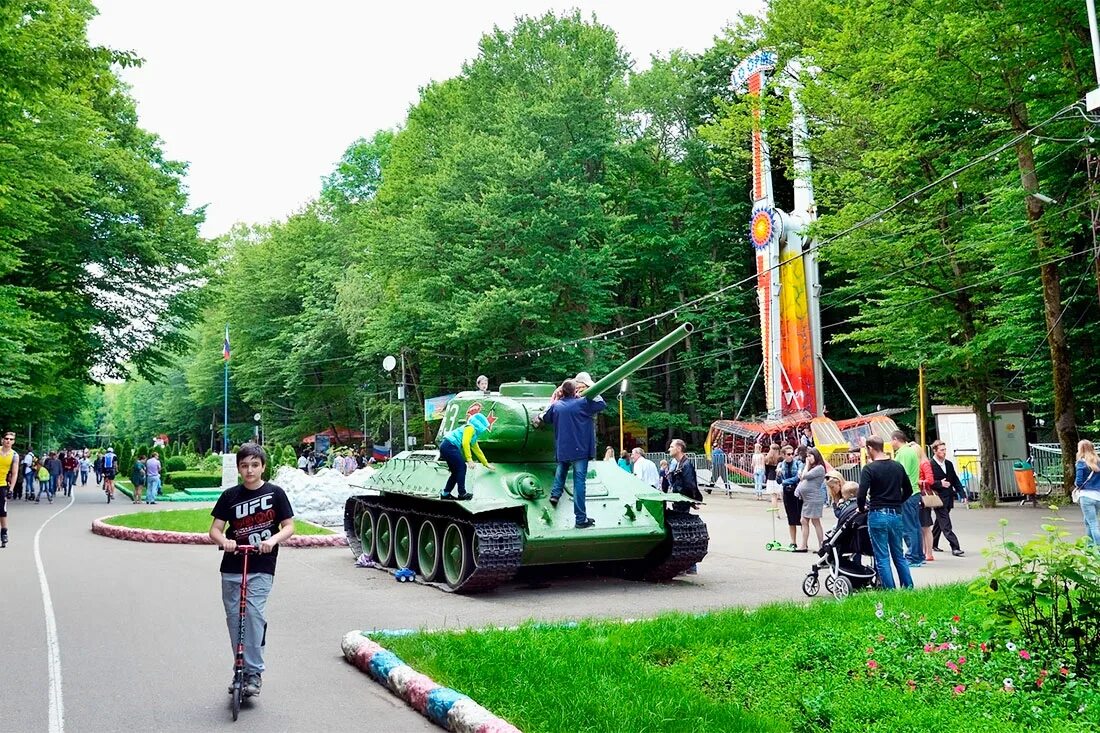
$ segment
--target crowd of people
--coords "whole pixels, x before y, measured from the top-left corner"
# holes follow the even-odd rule
[[[45,451],[40,457],[30,450],[21,456],[15,449],[15,432],[5,431],[0,449],[0,476],[4,477],[0,495],[0,547],[7,547],[8,541],[7,500],[16,500],[40,504],[45,497],[47,504],[52,504],[59,491],[65,497],[71,497],[77,485],[84,487],[88,485],[90,475],[94,473],[95,484],[103,487],[109,503],[113,497],[115,477],[118,469],[116,457],[111,447],[101,454],[86,448]],[[153,474],[156,480],[152,485],[159,488],[159,462],[155,462]],[[141,461],[143,477],[147,469],[143,455]],[[135,501],[138,494],[135,482]]]
[[[375,463],[374,458],[367,455],[365,448],[358,449],[344,448],[327,452],[310,449],[303,451],[299,456],[297,462],[297,468],[305,473],[312,475],[324,467],[329,467],[345,475],[349,475],[355,471]]]

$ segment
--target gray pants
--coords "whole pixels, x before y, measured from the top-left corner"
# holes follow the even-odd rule
[[[265,610],[267,599],[273,584],[273,576],[265,573],[248,573],[247,604],[245,620],[244,670],[246,674],[262,673],[264,669],[263,652],[266,634]],[[235,656],[239,633],[239,611],[241,574],[233,574],[221,573],[222,598],[232,650]]]

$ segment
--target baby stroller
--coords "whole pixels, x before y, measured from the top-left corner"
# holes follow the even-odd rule
[[[867,513],[859,511],[853,501],[841,514],[836,527],[828,532],[824,543],[818,553],[820,558],[812,567],[801,586],[806,596],[816,596],[820,589],[820,574],[825,570],[825,589],[839,599],[849,596],[853,590],[879,586],[873,551],[867,527]],[[872,567],[864,566],[861,557],[869,557]]]

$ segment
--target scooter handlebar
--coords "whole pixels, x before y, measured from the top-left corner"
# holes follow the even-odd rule
[[[245,554],[258,552],[258,548],[251,545],[238,545],[234,552],[235,553]],[[218,546],[217,548],[219,551],[226,552],[222,547]]]

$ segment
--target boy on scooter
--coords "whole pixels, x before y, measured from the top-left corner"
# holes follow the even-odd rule
[[[223,491],[211,513],[214,518],[209,533],[210,539],[224,551],[220,567],[222,578],[222,597],[232,649],[236,649],[239,618],[242,556],[236,553],[238,545],[252,545],[259,553],[250,557],[247,583],[247,608],[245,616],[245,642],[244,646],[245,696],[259,696],[262,683],[264,641],[266,628],[265,607],[273,582],[278,552],[278,544],[294,534],[293,509],[283,489],[264,480],[263,475],[268,459],[263,447],[247,442],[236,454],[237,467],[242,483]]]

